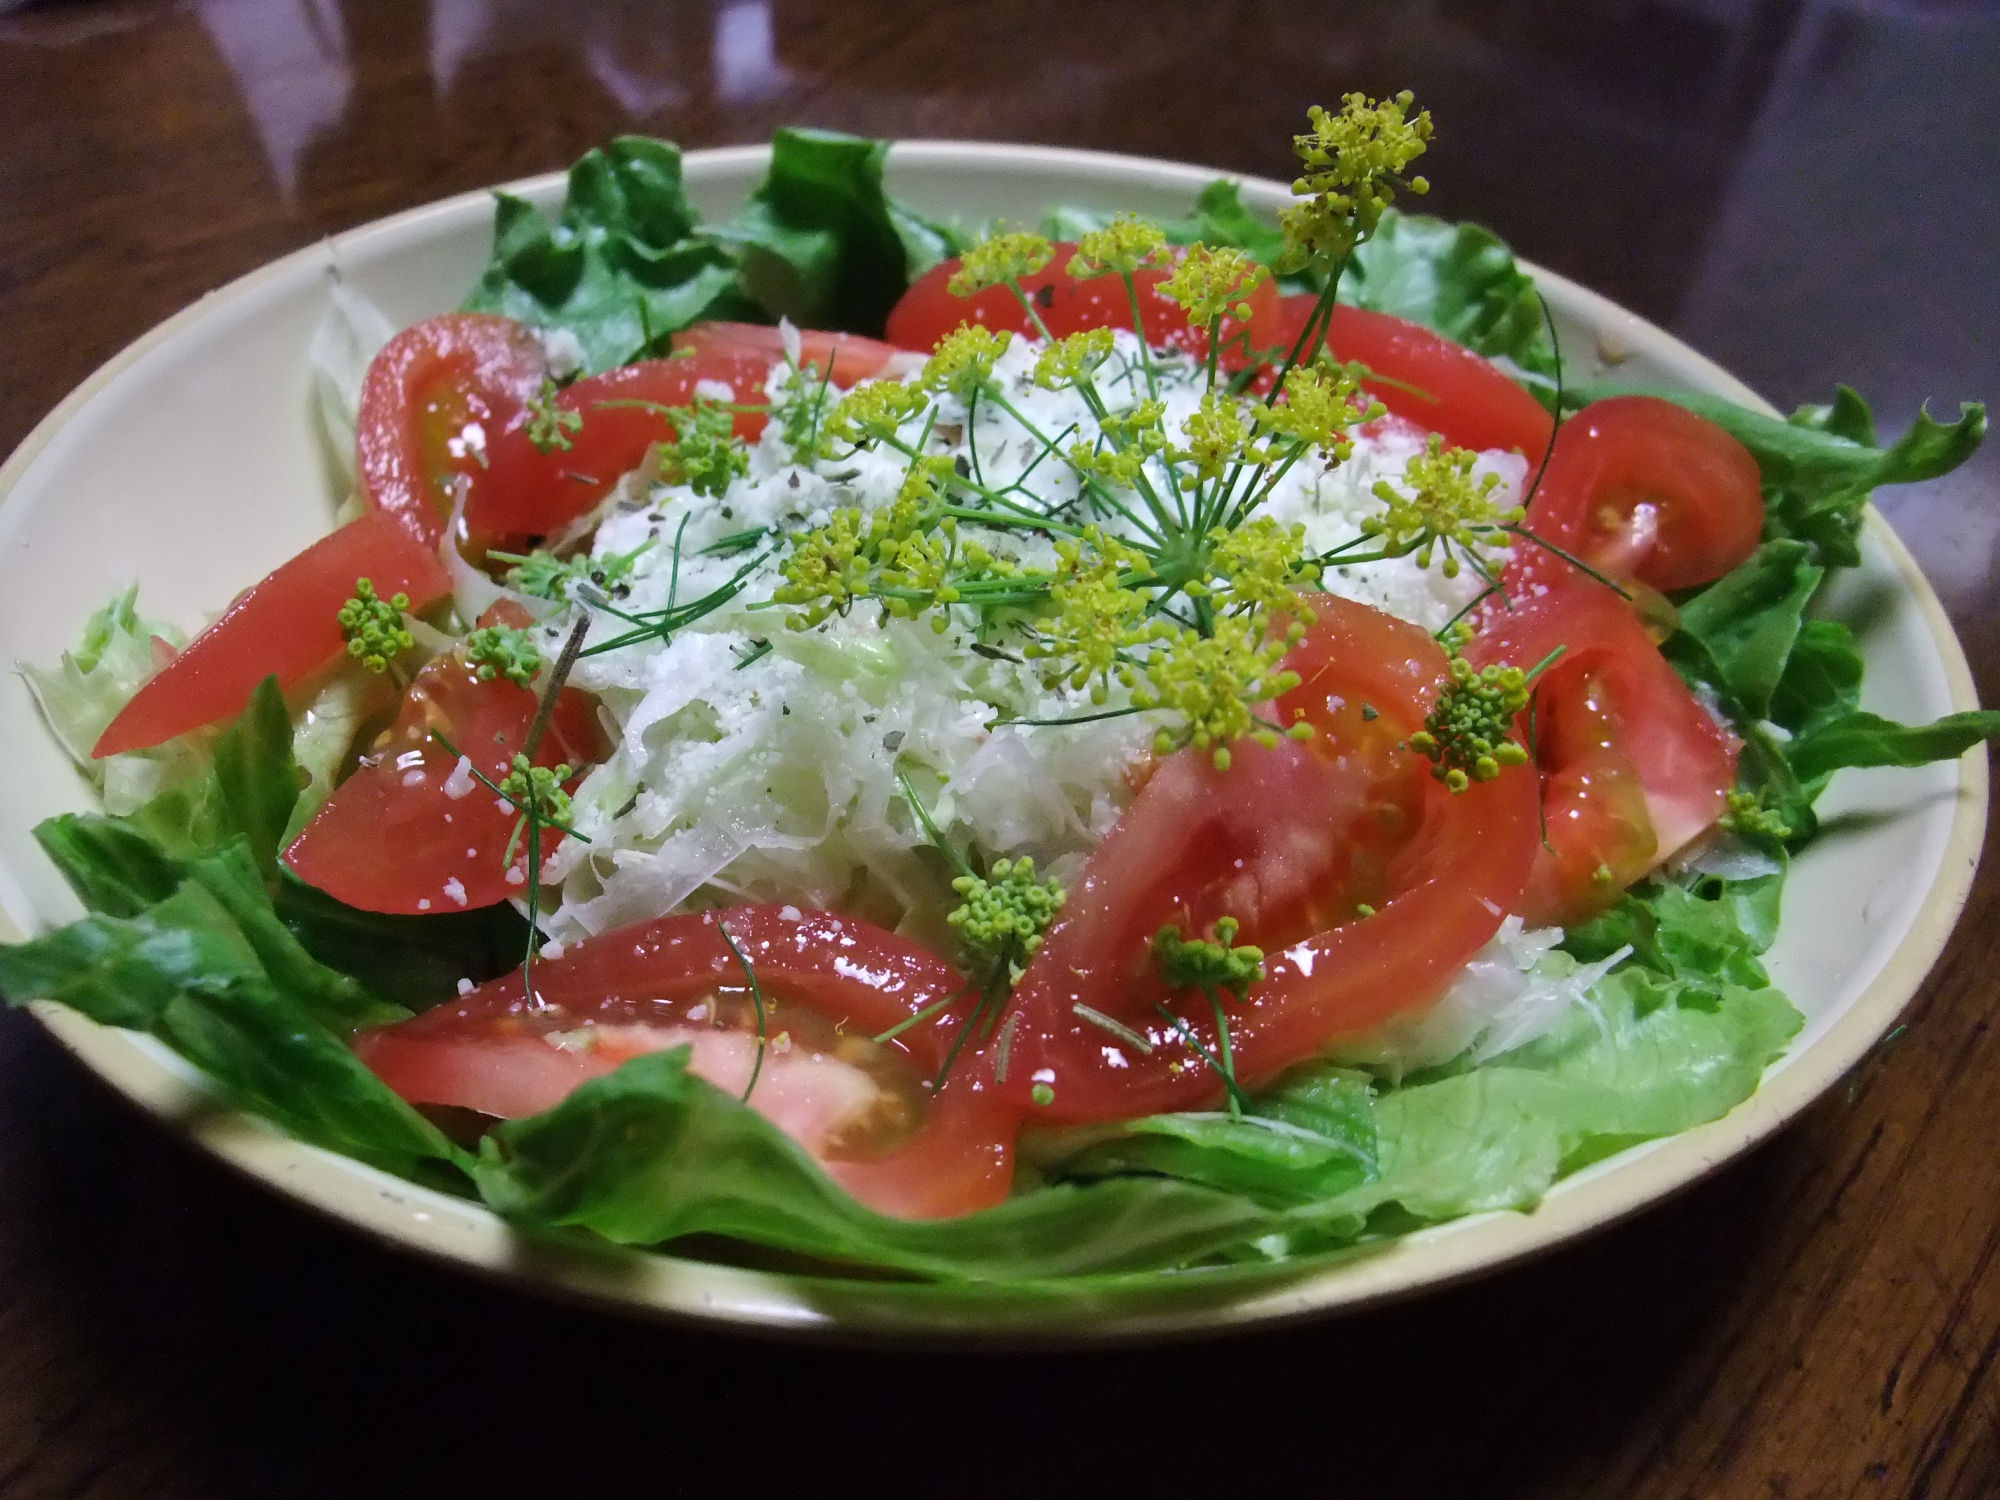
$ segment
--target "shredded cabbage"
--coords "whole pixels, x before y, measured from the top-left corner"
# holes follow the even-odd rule
[[[1002,627],[979,640],[960,618],[944,633],[864,607],[799,632],[770,601],[783,534],[825,524],[842,505],[871,511],[893,499],[906,466],[899,454],[877,450],[816,462],[792,452],[775,420],[752,453],[750,469],[717,500],[677,485],[630,482],[596,530],[598,558],[644,549],[615,606],[631,615],[697,599],[726,583],[758,553],[710,554],[717,542],[762,528],[761,558],[741,594],[677,634],[582,658],[570,680],[600,697],[617,729],[617,750],[578,789],[574,824],[591,842],[566,841],[547,867],[563,898],[542,916],[548,935],[565,942],[669,911],[746,900],[807,901],[864,916],[950,951],[948,868],[928,843],[896,779],[900,765],[950,841],[992,857],[1028,855],[1057,880],[1073,880],[1130,797],[1126,774],[1160,727],[1154,713],[1057,726],[1006,722],[1075,718],[1126,703],[1115,685],[1107,705],[1043,677],[1020,653],[1026,637]],[[1423,439],[1407,425],[1388,421],[1357,437],[1353,457],[1331,472],[1302,464],[1280,484],[1265,511],[1281,523],[1302,522],[1316,552],[1347,542],[1384,503],[1371,492],[1378,478],[1397,478]],[[988,401],[973,412],[946,396],[931,436],[997,488],[1033,469],[1035,491],[1056,504],[1075,489],[1075,479],[1015,418]],[[1476,578],[1449,579],[1406,560],[1329,573],[1326,586],[1437,629],[1478,590]],[[1079,394],[1033,384],[1036,342],[1018,338],[994,370],[1010,401],[1040,432],[1091,434],[1097,426]],[[1205,381],[1192,361],[1154,355],[1171,426],[1197,407]],[[1134,402],[1144,393],[1135,339],[1120,332],[1112,399]],[[1022,562],[1051,563],[1048,542],[1012,535],[1002,544]],[[1526,461],[1497,452],[1479,463],[1518,490]],[[600,611],[589,640],[595,645],[631,628]],[[564,633],[554,620],[543,627],[551,651]],[[779,400],[785,371],[779,367],[769,389]]]

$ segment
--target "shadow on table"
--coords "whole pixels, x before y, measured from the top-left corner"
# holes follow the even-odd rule
[[[1372,1496],[1596,1494],[1609,1466],[1641,1455],[1703,1391],[1702,1373],[1754,1295],[1766,1218],[1790,1171],[1788,1137],[1635,1223],[1491,1280],[1378,1313],[1234,1339],[1093,1354],[973,1355],[859,1353],[659,1329],[553,1305],[394,1256],[245,1184],[136,1117],[19,1014],[0,1016],[0,1322],[25,1331],[0,1342],[0,1398],[29,1420],[0,1421],[0,1481],[104,1469],[92,1494],[312,1497],[660,1493],[697,1479],[755,1492],[806,1491],[843,1471],[874,1494],[1010,1495],[1184,1492],[1223,1482],[1364,1491]]]

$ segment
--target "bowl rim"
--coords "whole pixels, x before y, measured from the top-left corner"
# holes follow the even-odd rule
[[[482,1204],[427,1190],[289,1136],[268,1123],[221,1107],[152,1039],[104,1027],[55,1003],[36,1000],[29,1009],[69,1052],[117,1091],[233,1169],[381,1243],[524,1289],[652,1318],[766,1334],[809,1334],[854,1342],[932,1344],[943,1337],[992,1347],[1101,1344],[1214,1333],[1382,1305],[1496,1271],[1617,1222],[1700,1181],[1789,1122],[1857,1063],[1898,1016],[1936,963],[1970,894],[1985,833],[1988,761],[1976,748],[1958,761],[1955,807],[1930,890],[1874,979],[1807,1049],[1718,1121],[1631,1149],[1556,1185],[1534,1211],[1477,1213],[1376,1246],[1248,1272],[1157,1274],[1104,1288],[1100,1278],[996,1287],[887,1283],[754,1270],[606,1244],[577,1234],[531,1235],[509,1227]],[[187,326],[272,281],[335,264],[343,246],[364,236],[417,234],[488,205],[493,189],[475,189],[374,220],[294,251],[238,277],[153,327],[103,363],[42,419],[0,468],[0,506],[59,431],[116,376]],[[895,141],[889,163],[1081,170],[1107,180],[1195,187],[1229,174],[1205,166],[1063,147],[951,140]],[[1770,415],[1776,412],[1746,385],[1660,328],[1569,279],[1522,259],[1518,263],[1556,308],[1662,357],[1711,390]],[[1942,605],[1908,550],[1871,504],[1863,524],[1920,613],[1955,710],[1978,707],[1970,668]],[[683,159],[691,179],[760,165],[771,149],[761,144],[689,150]],[[498,190],[539,198],[559,192],[566,174],[554,171],[505,183]],[[1235,179],[1264,192],[1285,187],[1247,174]]]

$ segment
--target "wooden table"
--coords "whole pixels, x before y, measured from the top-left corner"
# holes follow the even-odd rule
[[[1896,1037],[1778,1139],[1677,1201],[1535,1265],[1398,1309],[1276,1334],[1143,1352],[999,1357],[864,1355],[669,1332],[561,1308],[396,1258],[229,1175],[142,1122],[18,1014],[0,1015],[0,1493],[23,1497],[649,1494],[700,1481],[771,1493],[841,1472],[867,1491],[1021,1495],[1208,1491],[1510,1496],[1981,1496],[2000,1491],[2000,1152],[2000,1032],[1989,1035],[2000,862],[1991,860],[1956,939]],[[738,0],[713,7],[499,0],[75,0],[0,16],[0,453],[102,359],[198,294],[320,235],[448,193],[559,166],[607,135],[640,128],[695,146],[755,139],[799,119],[872,134],[1027,139],[1151,153],[1279,176],[1305,104],[1411,85],[1439,117],[1430,208],[1487,222],[1527,254],[1666,324],[1785,406],[1852,381],[1899,430],[1923,398],[2000,397],[2000,154],[1991,128],[2000,28],[1991,7],[1687,0],[1432,0],[1431,4],[1071,5],[998,0],[954,14],[886,0]],[[1884,503],[1953,612],[1988,701],[2000,701],[1994,545],[2000,526],[2000,453]]]

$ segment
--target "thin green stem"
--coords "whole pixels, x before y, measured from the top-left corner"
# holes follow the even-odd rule
[[[757,1021],[757,1049],[750,1076],[741,1100],[747,1104],[759,1079],[765,1054],[767,1025],[765,1003],[760,984],[750,963],[730,933],[724,921],[718,917],[717,924],[720,935],[743,970],[751,989]]]
[[[963,876],[976,878],[976,874],[962,855],[946,841],[906,775],[898,768],[895,774],[905,796],[934,847],[944,854]]]
[[[873,1037],[875,1044],[883,1044],[942,1012],[971,989],[969,982]]]

